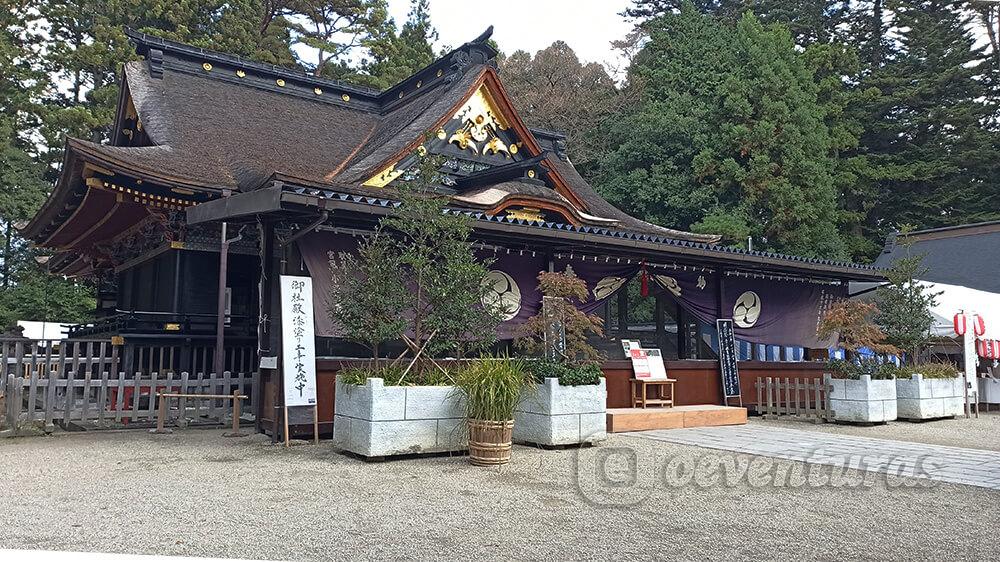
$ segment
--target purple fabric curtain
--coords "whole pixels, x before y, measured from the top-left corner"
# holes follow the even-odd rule
[[[758,279],[723,275],[722,315],[734,319],[736,337],[749,342],[817,348],[830,346],[832,342],[818,340],[815,330],[823,313],[835,299],[847,297],[845,286],[786,280]],[[545,256],[525,251],[499,249],[477,252],[480,258],[490,261],[488,281],[495,298],[505,305],[509,317],[500,325],[500,338],[512,338],[518,326],[539,312],[541,299],[536,276],[548,267]],[[341,267],[340,253],[355,251],[360,239],[346,234],[319,232],[304,236],[298,243],[302,257],[313,280],[316,333],[320,336],[338,336],[339,331],[327,312],[329,296],[334,282],[331,267]],[[669,296],[699,320],[714,327],[717,316],[718,275],[710,272],[649,266],[650,289]],[[561,273],[570,269],[587,284],[590,299],[579,307],[590,314],[624,287],[627,282],[638,274],[641,265],[616,258],[566,257],[554,260],[554,270]]]
[[[791,280],[724,276],[721,309],[724,318],[733,318],[736,338],[754,343],[818,348],[827,347],[833,342],[817,338],[816,331],[821,317],[834,300],[846,297],[846,288],[842,286]],[[718,316],[716,304],[718,291],[715,273],[692,271],[651,269],[650,273],[659,291],[672,297],[688,312],[701,321],[713,327]]]
[[[317,336],[332,337],[341,335],[339,328],[329,315],[329,296],[333,288],[334,270],[338,270],[342,267],[341,254],[355,252],[361,239],[350,235],[327,232],[315,232],[305,236],[298,241],[298,248],[313,281],[315,332]]]
[[[559,272],[565,272],[569,269],[585,282],[588,288],[589,298],[587,302],[578,305],[579,309],[587,313],[592,313],[605,303],[607,299],[615,295],[638,273],[640,266],[638,262],[629,263],[628,260],[620,260],[616,258],[601,258],[582,257],[573,259],[561,258],[554,260],[554,271]]]

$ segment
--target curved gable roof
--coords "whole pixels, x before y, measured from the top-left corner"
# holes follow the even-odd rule
[[[383,93],[129,32],[144,60],[129,62],[123,69],[122,104],[131,104],[149,146],[109,146],[73,139],[68,142],[67,159],[77,171],[81,160],[151,183],[195,189],[209,193],[253,190],[278,177],[297,178],[305,184],[349,186],[353,192],[385,193],[362,184],[381,170],[415,150],[425,139],[426,133],[447,123],[480,87],[485,89],[523,145],[523,157],[544,157],[540,171],[554,193],[549,197],[538,193],[535,186],[508,194],[521,200],[557,201],[571,207],[583,224],[615,224],[624,229],[711,244],[719,238],[658,227],[629,216],[600,197],[567,160],[547,154],[515,110],[490,60],[497,53],[485,43],[489,32],[441,58]],[[80,190],[79,178],[60,182],[56,190]],[[529,183],[512,182],[508,188]]]

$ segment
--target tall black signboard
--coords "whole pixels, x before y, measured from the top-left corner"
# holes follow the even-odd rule
[[[720,365],[721,379],[725,404],[728,405],[730,397],[738,397],[742,407],[742,400],[738,368],[738,361],[733,323],[732,319],[717,319],[717,325],[719,348],[718,352]]]

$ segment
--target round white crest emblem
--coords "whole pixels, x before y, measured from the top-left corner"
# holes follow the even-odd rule
[[[733,309],[733,319],[735,324],[742,328],[749,328],[754,326],[758,320],[761,312],[762,305],[759,297],[754,291],[745,291],[737,300]]]
[[[490,270],[483,279],[483,283],[487,290],[483,298],[483,306],[488,307],[498,306],[501,310],[500,317],[504,322],[512,319],[520,312],[522,296],[518,286],[511,276],[501,270]]]

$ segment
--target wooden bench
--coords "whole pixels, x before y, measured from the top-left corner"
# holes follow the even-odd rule
[[[666,407],[673,407],[675,400],[675,387],[676,379],[639,379],[633,378],[630,380],[631,386],[631,397],[632,407],[646,408],[647,406]],[[650,397],[646,387],[655,387],[654,397]],[[664,389],[669,389],[669,398],[664,397]]]

